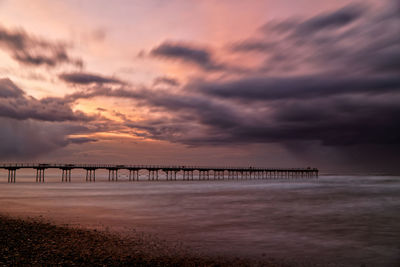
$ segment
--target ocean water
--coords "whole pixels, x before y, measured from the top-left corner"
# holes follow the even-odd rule
[[[171,242],[181,242],[195,251],[212,255],[252,257],[271,257],[290,261],[323,264],[331,266],[400,266],[400,177],[388,176],[322,176],[318,179],[289,181],[270,180],[210,181],[154,181],[128,182],[123,174],[118,182],[107,182],[105,175],[99,175],[97,183],[86,183],[81,179],[68,183],[60,183],[57,175],[49,175],[45,184],[36,184],[30,175],[17,175],[17,184],[6,184],[7,178],[2,172],[0,180],[0,212],[13,215],[42,216],[59,223],[78,224],[86,227],[104,228],[122,233],[127,233],[132,230],[148,233]]]

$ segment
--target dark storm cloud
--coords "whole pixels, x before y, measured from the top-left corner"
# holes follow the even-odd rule
[[[290,18],[270,24],[264,28],[279,34],[269,34],[264,38],[253,38],[235,43],[229,48],[235,52],[243,52],[254,51],[266,57],[265,64],[253,73],[247,72],[235,79],[211,80],[194,80],[185,85],[183,93],[141,96],[141,102],[174,115],[174,118],[157,123],[146,121],[129,125],[146,131],[152,137],[191,145],[269,143],[275,142],[279,143],[314,142],[333,147],[364,145],[400,146],[400,111],[397,104],[400,100],[400,86],[398,58],[400,50],[398,32],[399,16],[389,9],[379,9],[356,4],[307,18]],[[300,68],[304,68],[308,74],[292,74]],[[274,75],[262,73],[275,71]],[[184,120],[189,127],[182,127]],[[196,129],[191,132],[188,128]]]
[[[339,77],[319,75],[314,76],[274,77],[260,77],[240,79],[235,81],[207,83],[189,84],[188,86],[196,89],[200,92],[207,94],[225,98],[235,98],[241,100],[253,100],[260,101],[265,100],[288,99],[295,98],[299,99],[304,98],[308,99],[316,97],[325,97],[333,95],[361,93],[376,94],[398,91],[400,87],[400,77],[393,75],[389,76],[367,77]]]
[[[362,97],[345,98],[341,97],[315,101],[298,101],[282,103],[280,107],[275,109],[273,118],[277,126],[278,134],[278,138],[286,137],[295,140],[319,140],[325,145],[334,146],[364,144],[373,144],[400,145],[400,129],[399,125],[400,119],[400,107],[396,104],[400,99],[400,94],[391,94],[387,96],[382,96],[374,98]]]
[[[165,42],[158,46],[154,48],[150,51],[150,55],[157,57],[169,59],[174,60],[179,60],[187,63],[191,63],[196,65],[206,70],[219,70],[224,68],[224,66],[214,61],[211,53],[208,49],[196,47],[192,45],[185,43],[181,43]]]
[[[170,114],[166,119],[132,121],[126,116],[121,116],[129,128],[140,130],[145,130],[136,135],[145,137],[192,145],[224,145],[258,143],[283,143],[291,141],[316,141],[324,145],[335,146],[340,146],[362,144],[400,144],[399,110],[400,93],[396,90],[388,90],[378,94],[374,94],[358,89],[351,94],[334,94],[332,90],[328,95],[317,95],[323,97],[292,97],[292,94],[274,95],[270,99],[262,95],[248,98],[243,92],[242,101],[232,101],[228,98],[219,96],[220,100],[208,95],[200,95],[193,91],[189,93],[168,93],[150,89],[130,90],[122,88],[118,89],[96,89],[81,95],[75,95],[75,99],[98,96],[130,98],[137,101],[138,105],[149,107],[155,112],[160,111],[164,114]]]
[[[280,22],[269,23],[262,29],[270,33],[264,38],[250,39],[235,43],[230,47],[233,52],[255,52],[265,56],[265,63],[260,69],[261,74],[245,75],[234,80],[196,80],[187,85],[187,91],[199,93],[211,99],[231,104],[231,109],[236,111],[240,116],[233,115],[230,129],[212,139],[212,135],[198,136],[185,140],[189,143],[209,143],[211,139],[216,143],[269,143],[306,142],[311,141],[332,147],[364,145],[400,146],[400,111],[398,103],[400,95],[399,63],[400,39],[398,34],[399,16],[389,8],[377,9],[354,5],[350,5],[338,10],[305,19],[297,18],[289,18]],[[209,124],[202,119],[201,123],[213,131],[222,133],[223,125]],[[301,72],[301,68],[311,75],[292,74],[295,70]],[[277,72],[280,76],[262,73]]]
[[[170,102],[172,97],[165,98],[164,94],[163,98],[151,103],[175,115],[174,120],[150,121],[129,124],[128,126],[146,130],[151,138],[162,139],[192,145],[213,145],[263,143],[283,143],[291,141],[316,141],[329,146],[346,146],[360,144],[378,144],[391,145],[400,144],[400,109],[397,103],[400,99],[400,95],[392,95],[393,100],[388,101],[384,98],[364,99],[358,96],[350,100],[346,98],[328,98],[324,100],[310,100],[306,101],[292,100],[279,101],[266,105],[254,103],[252,108],[245,105],[229,105],[221,103],[207,101],[201,102],[199,98],[194,99],[184,98]],[[183,112],[186,117],[180,117]],[[187,104],[178,106],[183,103]]]
[[[118,79],[95,74],[93,74],[82,72],[76,72],[72,73],[64,73],[60,75],[59,74],[59,78],[69,83],[80,84],[85,85],[94,83],[101,84],[123,84],[123,82]]]
[[[39,100],[30,96],[28,96],[9,79],[0,79],[0,117],[11,118],[19,120],[34,119],[44,121],[88,121],[92,119],[81,111],[73,111],[69,103],[62,98],[54,98],[48,97]]]
[[[323,145],[336,147],[360,145],[400,145],[400,122],[399,118],[400,110],[397,104],[400,99],[400,96],[393,96],[393,101],[389,102],[375,99],[367,101],[357,98],[351,101],[344,99],[328,99],[324,101],[282,101],[267,106],[257,105],[252,108],[244,106],[234,106],[214,102],[206,104],[206,99],[203,104],[199,99],[191,101],[187,98],[172,103],[168,102],[172,97],[161,99],[149,104],[155,104],[161,109],[175,115],[171,118],[160,120],[148,120],[126,123],[128,127],[146,131],[140,134],[146,137],[197,146],[204,145],[226,145],[260,143],[280,143],[314,141]],[[182,102],[186,102],[184,106],[178,106]],[[241,111],[247,108],[246,112]]]
[[[66,63],[81,67],[83,64],[81,60],[73,58],[68,54],[66,45],[64,43],[54,42],[34,37],[22,30],[11,30],[0,26],[0,48],[1,48],[9,52],[14,59],[20,63],[33,66],[41,66],[41,65],[53,67],[57,65]]]

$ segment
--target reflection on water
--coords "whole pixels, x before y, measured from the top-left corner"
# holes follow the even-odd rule
[[[58,222],[81,224],[90,227],[105,227],[122,232],[133,228],[137,230],[152,233],[172,241],[181,241],[193,248],[204,253],[258,257],[269,256],[297,260],[321,262],[332,262],[352,266],[359,266],[364,263],[368,266],[398,266],[400,259],[400,177],[327,176],[320,177],[319,181],[285,182],[252,180],[248,181],[140,182],[131,183],[127,182],[111,183],[106,182],[61,184],[57,183],[40,184],[21,182],[14,184],[0,183],[0,212],[49,217]]]

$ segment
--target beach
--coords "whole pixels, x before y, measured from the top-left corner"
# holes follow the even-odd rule
[[[38,219],[31,218],[25,219],[0,216],[0,266],[18,266],[22,265],[41,266],[57,265],[64,266],[254,266],[289,267],[290,265],[269,260],[231,259],[196,255],[180,247],[169,247],[160,240],[156,240],[139,236],[127,238],[114,233],[83,229],[65,226],[58,226]]]

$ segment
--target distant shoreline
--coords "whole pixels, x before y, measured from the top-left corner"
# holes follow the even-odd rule
[[[192,254],[179,247],[170,248],[159,242],[138,237],[125,238],[113,233],[62,226],[49,223],[41,219],[31,218],[26,219],[16,218],[0,214],[0,265],[10,266],[21,265],[60,265],[107,266],[270,266],[281,267],[290,265],[273,261],[258,261],[246,259],[230,259]]]

